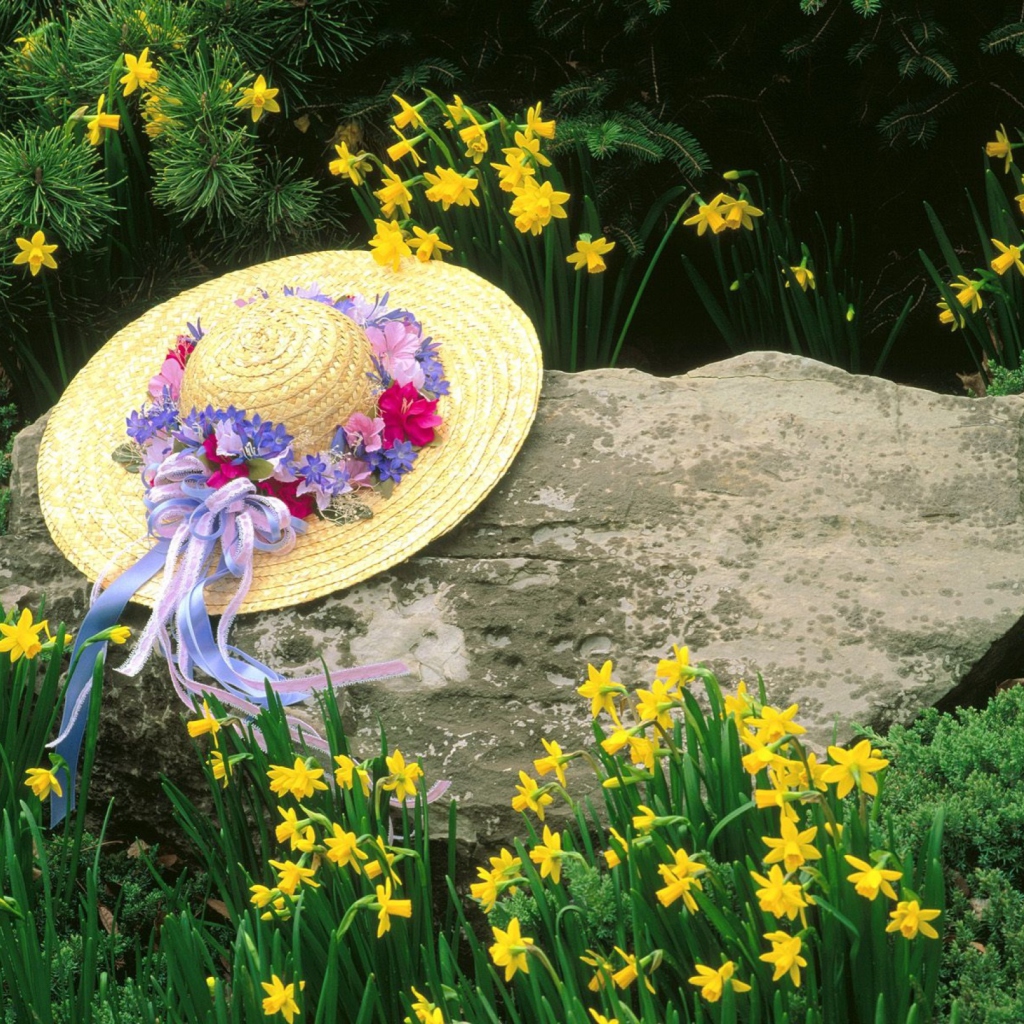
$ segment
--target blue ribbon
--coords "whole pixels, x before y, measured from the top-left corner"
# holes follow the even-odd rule
[[[64,795],[50,794],[50,826],[57,825],[76,804],[77,768],[89,715],[93,673],[97,659],[108,646],[106,641],[83,646],[86,640],[119,624],[126,604],[140,588],[163,568],[169,541],[160,539],[150,551],[114,581],[96,598],[81,625],[72,651],[71,662],[75,667],[68,681],[62,718],[58,739],[51,744],[68,765],[56,773]]]

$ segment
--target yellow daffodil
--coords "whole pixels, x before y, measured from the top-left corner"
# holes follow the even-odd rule
[[[369,795],[370,789],[369,773],[346,755],[336,755],[334,759],[337,766],[335,773],[335,780],[338,785],[346,789],[353,789],[355,778],[359,779],[364,797]]]
[[[106,631],[108,641],[117,645],[123,645],[130,639],[131,631],[129,627],[121,626],[115,626]]]
[[[425,193],[427,200],[441,203],[443,210],[447,211],[452,205],[467,206],[471,205],[480,206],[479,200],[474,193],[480,183],[477,179],[461,175],[453,169],[435,166],[436,174],[424,172],[424,179],[431,184]]]
[[[276,826],[275,835],[279,843],[289,842],[291,850],[299,849],[303,852],[310,852],[313,844],[310,837],[313,830],[309,825],[309,819],[298,820],[297,813],[294,809],[287,809],[279,806],[278,810],[282,816],[282,821]]]
[[[373,193],[381,203],[381,212],[383,217],[390,218],[394,216],[396,209],[401,209],[406,218],[410,216],[412,195],[405,183],[391,168],[385,167],[381,169],[384,177],[382,187]]]
[[[391,98],[401,107],[400,111],[393,119],[395,126],[400,129],[425,127],[425,123],[419,112],[428,101],[424,101],[414,107],[394,93]]]
[[[221,782],[223,788],[228,787],[230,776],[230,762],[226,760],[222,752],[214,749],[208,762],[210,768],[213,775],[214,779]]]
[[[258,908],[262,908],[272,902],[276,897],[279,891],[260,884],[254,884],[248,888],[253,894],[250,899],[251,903]]]
[[[815,825],[801,832],[793,822],[783,818],[781,822],[781,838],[763,836],[762,841],[768,846],[770,851],[763,859],[765,864],[782,862],[787,873],[794,871],[808,860],[820,859],[822,855],[812,844],[818,830]]]
[[[741,228],[753,230],[753,218],[763,216],[763,211],[750,204],[746,199],[726,197],[719,207],[718,212],[724,222],[726,228],[737,230]]]
[[[392,130],[398,137],[400,141],[387,148],[388,159],[394,162],[408,155],[413,158],[414,166],[420,166],[426,162],[416,151],[414,147],[426,136],[421,134],[413,139],[406,139],[396,127],[391,126]]]
[[[879,752],[873,750],[869,740],[863,740],[849,750],[836,746],[829,746],[828,753],[834,763],[822,773],[821,778],[827,783],[837,783],[837,796],[840,800],[845,797],[855,785],[866,794],[874,796],[878,794],[878,783],[872,774],[888,767],[888,760],[878,756]]]
[[[726,230],[726,224],[719,211],[721,204],[729,198],[724,193],[720,193],[707,203],[700,201],[697,213],[682,222],[687,226],[696,226],[699,238],[709,229],[716,235]]]
[[[258,122],[263,113],[276,113],[281,111],[280,106],[274,97],[280,92],[279,88],[269,88],[263,74],[257,77],[252,87],[244,88],[242,98],[233,105],[238,109],[249,109],[253,123]]]
[[[936,304],[940,311],[939,316],[939,323],[945,325],[951,325],[954,332],[958,327],[963,328],[966,322],[962,314],[958,311],[954,313],[950,308],[946,301],[942,300]]]
[[[800,968],[807,966],[807,961],[801,956],[802,942],[799,936],[790,936],[781,930],[763,934],[772,944],[772,950],[759,956],[759,959],[772,965],[774,969],[773,981],[778,981],[788,973],[793,984],[798,987],[801,981]]]
[[[805,293],[809,288],[816,289],[816,283],[814,273],[801,264],[800,266],[792,266],[789,268],[796,279],[798,285]],[[790,288],[790,281],[787,279],[785,283],[786,288]]]
[[[295,1017],[300,1011],[294,997],[295,993],[295,986],[292,982],[286,986],[278,975],[272,974],[272,982],[261,982],[261,986],[268,995],[262,1002],[263,1013],[268,1017],[281,1012],[288,1024],[292,1024]]]
[[[518,150],[524,158],[534,160],[539,166],[546,167],[551,166],[551,162],[540,150],[540,139],[533,137],[529,137],[518,130],[514,135],[515,147],[503,149],[503,153],[508,157]]]
[[[521,187],[529,180],[535,177],[536,171],[532,164],[524,160],[523,154],[517,149],[509,150],[506,163],[491,163],[491,167],[497,171],[499,178],[499,186],[502,191],[513,192],[516,188]]]
[[[991,268],[1001,276],[1015,265],[1020,272],[1024,276],[1024,261],[1022,261],[1021,248],[1015,245],[1007,245],[995,239],[991,239],[993,245],[1000,251],[1001,255],[996,257],[991,263]]]
[[[736,967],[734,961],[727,961],[720,968],[716,969],[700,964],[693,965],[698,974],[689,978],[688,982],[700,988],[702,998],[711,1003],[719,1001],[722,995],[725,984],[729,984],[735,993],[744,993],[751,990],[751,986],[733,977]]]
[[[609,828],[610,835],[614,842],[610,844],[610,848],[602,853],[609,869],[616,867],[621,864],[624,857],[628,856],[629,850],[628,843],[614,827]]]
[[[566,261],[572,265],[577,272],[586,268],[587,272],[593,274],[604,272],[606,267],[603,257],[613,249],[616,243],[607,241],[603,236],[593,241],[590,235],[584,233],[575,244],[576,251],[566,257]]]
[[[215,737],[221,728],[220,722],[214,715],[209,707],[208,702],[204,700],[202,706],[202,710],[200,719],[187,722],[187,729],[190,736],[194,738],[207,734]]]
[[[556,124],[555,120],[545,121],[541,119],[541,105],[539,101],[535,106],[528,108],[527,117],[527,123],[525,133],[527,138],[539,137],[554,140],[556,132]]]
[[[59,797],[63,795],[61,786],[53,770],[49,768],[31,768],[26,770],[26,779],[25,783],[40,800],[44,800],[53,792]]]
[[[895,910],[890,913],[892,920],[886,927],[887,932],[899,931],[908,941],[915,938],[919,932],[928,938],[939,938],[938,933],[929,922],[940,916],[941,911],[933,909],[922,909],[916,900],[912,901],[899,901]]]
[[[415,250],[417,260],[426,263],[433,259],[442,260],[442,252],[451,251],[453,247],[442,241],[436,231],[427,231],[416,224],[412,229],[414,237],[408,239],[408,244],[410,248]]]
[[[573,760],[573,756],[567,756],[563,754],[560,745],[556,742],[542,738],[542,743],[549,756],[534,760],[534,768],[540,776],[546,775],[550,772],[554,772],[560,784],[565,787],[567,783],[564,766]]]
[[[416,763],[407,765],[401,751],[396,749],[394,754],[387,756],[386,763],[390,774],[381,783],[383,789],[394,792],[397,800],[414,799],[417,791],[416,786],[417,781],[423,777],[422,767]]]
[[[618,1018],[609,1018],[601,1014],[595,1008],[589,1008],[589,1012],[596,1024],[620,1024]]]
[[[361,869],[360,860],[368,860],[368,855],[358,847],[358,837],[355,832],[347,832],[338,823],[332,823],[332,837],[325,837],[324,844],[327,849],[326,857],[339,867],[351,866],[357,874]]]
[[[292,768],[272,764],[267,774],[270,779],[270,790],[280,796],[289,791],[295,799],[303,799],[311,797],[318,790],[326,790],[328,785],[320,780],[324,773],[323,769],[312,766],[312,760],[305,761],[297,756]]]
[[[761,887],[756,893],[761,910],[773,914],[777,917],[786,917],[792,921],[812,900],[807,897],[803,889],[798,883],[786,881],[786,877],[778,865],[774,864],[766,877],[751,870],[750,875]]]
[[[392,883],[389,877],[383,886],[376,886],[378,921],[377,939],[381,938],[391,927],[390,915],[406,918],[412,918],[412,901],[407,899],[392,899]]]
[[[268,863],[278,871],[279,876],[276,888],[282,893],[290,896],[295,894],[300,885],[305,884],[318,889],[321,884],[315,881],[315,868],[306,867],[299,862],[269,860]]]
[[[529,967],[527,950],[533,944],[534,939],[521,935],[519,919],[513,916],[505,930],[493,926],[492,931],[495,942],[489,949],[490,956],[496,966],[505,968],[505,981],[509,982],[517,972],[529,973]]]
[[[57,264],[51,254],[58,248],[58,244],[47,244],[44,232],[40,230],[35,232],[30,240],[19,237],[14,240],[21,251],[12,260],[13,265],[28,264],[32,276],[38,275],[40,268],[44,266],[56,270]]]
[[[97,104],[96,115],[87,122],[87,136],[90,144],[97,147],[103,142],[103,131],[107,129],[117,131],[120,127],[120,115],[104,113],[105,94],[101,94]]]
[[[591,700],[591,709],[592,717],[596,718],[599,712],[603,711],[615,718],[614,703],[614,698],[627,692],[624,686],[611,678],[612,668],[611,660],[605,662],[600,670],[595,669],[593,665],[588,664],[588,677],[587,682],[577,689],[577,693],[586,699]]]
[[[902,879],[901,871],[883,868],[884,858],[877,864],[871,864],[850,855],[845,855],[845,859],[850,865],[858,870],[847,876],[849,881],[853,882],[858,894],[873,902],[880,890],[890,898],[896,900],[897,895],[890,883]]]
[[[646,987],[652,994],[656,991],[649,977],[641,974],[641,968],[652,962],[656,964],[661,961],[652,961],[652,957],[646,957],[638,962],[636,954],[629,954],[616,945],[615,950],[625,961],[625,966],[611,975],[613,983],[619,988],[624,990],[632,984],[637,978],[642,976]]]
[[[685,686],[691,675],[689,668],[689,648],[685,646],[672,645],[673,657],[666,659],[659,659],[655,672],[656,678],[660,679],[670,686],[677,688]]]
[[[745,681],[740,680],[735,695],[726,695],[724,699],[724,708],[725,714],[734,717],[739,727],[745,724],[744,719],[753,712],[754,706],[746,687]]]
[[[561,863],[565,855],[562,849],[562,837],[560,833],[553,833],[546,824],[543,831],[542,842],[530,852],[530,858],[538,867],[542,879],[550,876],[554,884],[560,883]]]
[[[123,94],[126,98],[138,88],[151,85],[156,82],[159,77],[159,72],[148,59],[149,49],[147,46],[137,58],[130,54],[125,54],[124,59],[127,73],[118,80],[125,86]]]
[[[460,137],[466,147],[466,156],[472,160],[474,164],[479,165],[488,150],[488,142],[485,127],[474,122],[459,132]]]
[[[445,1024],[444,1014],[441,1008],[430,1001],[416,989],[412,988],[412,993],[415,999],[411,1006],[417,1024]],[[405,1024],[413,1024],[407,1016],[404,1020]]]
[[[22,612],[16,624],[0,623],[0,632],[4,638],[0,640],[0,652],[9,652],[12,664],[16,662],[23,656],[30,660],[36,657],[43,648],[38,633],[47,629],[48,621],[44,620],[38,623],[33,623],[33,616],[30,610],[26,608]]]
[[[328,168],[331,174],[337,176],[346,175],[354,186],[362,185],[366,174],[373,166],[365,152],[354,154],[350,152],[346,143],[343,141],[334,147],[338,158],[329,162]]]
[[[630,750],[630,759],[634,765],[642,766],[653,772],[655,758],[657,751],[654,744],[644,735],[629,736],[628,743]]]
[[[758,742],[771,744],[778,741],[787,736],[794,736],[804,734],[807,730],[795,721],[794,717],[799,710],[798,704],[792,704],[784,712],[765,704],[761,709],[758,715],[747,719],[744,725],[757,729],[756,738]]]
[[[497,898],[507,888],[513,893],[517,892],[516,887],[512,882],[520,879],[522,864],[521,858],[513,856],[507,849],[502,849],[499,856],[490,858],[491,870],[481,867],[477,868],[478,877],[483,881],[471,884],[470,889],[472,896],[481,902],[481,907],[485,913],[490,913],[494,908]]]
[[[398,222],[375,219],[377,234],[369,240],[369,244],[373,250],[372,254],[374,261],[383,266],[391,265],[393,270],[397,272],[400,266],[400,260],[404,257],[412,255],[412,251],[405,240],[405,236]]]
[[[522,784],[516,786],[517,794],[512,800],[511,806],[517,811],[524,812],[528,809],[533,811],[542,822],[545,817],[544,808],[553,802],[553,798],[549,793],[541,792],[537,782],[524,771],[520,770],[519,775]]]
[[[382,838],[378,836],[373,846],[376,854],[379,854],[379,858],[368,859],[363,868],[365,876],[372,880],[380,876],[386,867],[389,876],[393,882],[400,885],[400,878],[392,866],[396,858],[396,854],[388,850]]]
[[[515,227],[523,233],[539,235],[552,219],[565,219],[568,215],[562,207],[571,198],[569,193],[554,190],[550,182],[537,183],[531,179],[521,187],[513,189],[514,199],[509,212],[515,219]]]
[[[995,131],[996,139],[986,144],[985,151],[987,156],[997,159],[1004,159],[1004,173],[1008,173],[1013,159],[1012,152],[1012,147],[1005,130],[1005,126],[1001,124],[999,130]]]
[[[672,728],[672,718],[669,711],[678,705],[677,697],[670,692],[668,685],[662,679],[655,679],[650,690],[642,689],[637,689],[637,713],[642,721],[652,721],[666,731]]]
[[[975,313],[982,308],[983,302],[982,297],[978,289],[982,282],[973,280],[963,275],[959,275],[957,281],[950,284],[950,288],[957,293],[957,299],[961,306],[968,308]]]
[[[698,913],[698,906],[690,892],[690,888],[703,889],[699,876],[706,872],[706,867],[690,857],[686,851],[681,849],[673,851],[669,849],[674,858],[674,864],[658,864],[659,873],[667,885],[654,893],[662,904],[666,908],[682,897],[686,907],[693,913]]]
[[[462,123],[463,120],[471,117],[463,102],[459,96],[455,95],[453,104],[446,104],[451,120],[445,122],[445,127],[449,129]]]

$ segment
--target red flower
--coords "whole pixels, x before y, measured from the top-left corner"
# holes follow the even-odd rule
[[[304,519],[312,515],[316,507],[316,501],[312,492],[297,496],[296,491],[299,484],[298,480],[286,482],[270,478],[259,482],[256,486],[259,492],[283,501],[292,516],[300,519]]]
[[[437,400],[429,400],[422,398],[413,384],[399,385],[395,382],[379,398],[379,412],[384,421],[383,448],[389,448],[397,441],[407,440],[419,448],[434,441],[434,428],[442,423],[442,418],[436,415]]]

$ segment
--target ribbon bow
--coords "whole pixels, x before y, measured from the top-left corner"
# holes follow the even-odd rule
[[[207,469],[195,454],[179,452],[145,471],[148,532],[158,539],[151,550],[104,590],[102,576],[93,589],[90,610],[83,622],[72,655],[73,668],[67,690],[60,732],[51,745],[63,756],[71,772],[76,772],[91,699],[92,671],[104,643],[82,650],[81,641],[117,624],[127,602],[144,583],[163,569],[161,587],[149,620],[121,672],[136,676],[158,645],[166,657],[176,692],[191,711],[195,695],[211,694],[247,717],[255,717],[267,702],[265,688],[268,682],[283,704],[290,705],[307,698],[313,690],[405,674],[409,671],[402,662],[394,661],[290,680],[228,643],[229,630],[250,589],[253,578],[253,558],[256,551],[288,553],[306,528],[280,499],[261,494],[247,477],[234,478],[214,489],[207,485]],[[239,581],[214,635],[204,597],[205,586],[229,576]],[[57,824],[76,803],[73,779],[60,779],[66,796],[51,796],[51,825]],[[326,742],[301,721],[288,716],[292,735],[313,747],[329,753]],[[193,679],[193,665],[212,678],[211,684]],[[177,642],[176,654],[168,623],[174,617]],[[210,575],[209,566],[216,556],[216,569]]]

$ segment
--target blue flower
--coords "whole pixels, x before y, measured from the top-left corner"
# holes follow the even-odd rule
[[[309,487],[327,491],[333,491],[333,474],[329,474],[327,464],[318,453],[306,456],[302,463],[295,467],[296,474],[305,480]]]
[[[247,451],[247,457],[257,457],[267,459],[272,459],[286,451],[294,440],[284,426],[263,420],[257,412],[250,420],[243,420],[240,432],[247,444],[252,446]]]
[[[396,441],[391,448],[377,452],[366,454],[365,459],[378,472],[379,478],[382,482],[389,479],[398,482],[404,474],[412,470],[417,454],[410,441]]]
[[[449,385],[444,375],[444,369],[438,354],[440,344],[427,337],[422,343],[416,354],[416,358],[424,371],[424,389],[430,392],[436,396],[449,394]]]

